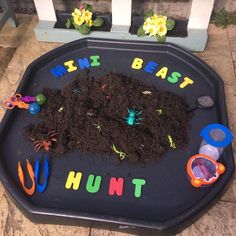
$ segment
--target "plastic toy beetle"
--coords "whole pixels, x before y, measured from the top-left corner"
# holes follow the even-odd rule
[[[128,115],[125,119],[125,120],[127,124],[132,126],[133,125],[138,125],[141,124],[137,121],[142,120],[144,119],[142,118],[138,118],[139,115],[141,115],[142,111],[138,112],[140,111],[132,110],[128,109]]]

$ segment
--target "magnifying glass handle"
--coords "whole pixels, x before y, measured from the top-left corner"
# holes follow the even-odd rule
[[[199,107],[195,105],[196,106],[190,106],[192,107],[188,108],[187,112],[191,112],[197,109],[198,107],[199,109]]]

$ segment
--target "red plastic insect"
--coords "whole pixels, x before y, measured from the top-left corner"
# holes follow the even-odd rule
[[[49,137],[48,139],[40,140],[35,141],[33,144],[35,147],[35,151],[38,152],[42,147],[45,151],[49,151],[51,146],[53,142],[57,142],[57,138],[56,138],[59,133],[56,132],[56,131],[52,131],[48,133],[48,137]]]

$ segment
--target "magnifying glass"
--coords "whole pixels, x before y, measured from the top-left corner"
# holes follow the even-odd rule
[[[225,169],[224,165],[215,161],[215,160],[208,156],[203,154],[198,154],[193,156],[188,160],[187,167],[187,173],[189,177],[191,184],[195,187],[199,187],[208,186],[212,184],[218,179],[220,175],[224,173]]]
[[[199,97],[198,97],[196,101],[196,104],[189,108],[188,111],[189,112],[191,112],[197,109],[208,109],[214,106],[215,104],[215,103],[212,97],[208,95],[204,95]]]

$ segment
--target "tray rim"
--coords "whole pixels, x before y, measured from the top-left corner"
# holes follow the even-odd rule
[[[120,224],[155,229],[160,231],[164,231],[181,226],[189,221],[193,221],[194,218],[198,218],[215,203],[221,194],[225,191],[229,184],[235,168],[232,147],[231,144],[227,149],[231,157],[232,166],[230,166],[230,170],[222,176],[221,182],[221,186],[219,185],[213,189],[197,204],[184,212],[164,222],[148,221],[132,218],[123,217],[125,218],[94,213],[74,212],[59,209],[49,208],[44,208],[34,205],[28,201],[26,196],[15,188],[15,185],[5,169],[0,156],[0,179],[2,182],[4,187],[18,206],[25,211],[26,215],[29,219],[34,221],[37,217],[58,217],[70,220],[71,218],[79,220],[88,220]],[[163,47],[167,47],[167,52],[176,51],[185,55],[198,64],[203,68],[208,71],[217,82],[217,92],[223,96],[225,101],[219,100],[219,106],[224,116],[221,116],[222,124],[228,126],[228,118],[223,79],[222,81],[221,77],[200,58],[179,47],[174,44],[170,43],[159,44],[151,42],[141,41],[115,40],[90,38],[85,38],[68,43],[58,47],[42,55],[31,63],[27,67],[20,83],[16,91],[20,93],[24,90],[25,84],[29,78],[29,75],[32,71],[35,65],[46,59],[51,58],[53,54],[62,52],[64,50],[77,45],[81,47],[90,47],[94,44],[102,44],[102,43],[114,45],[124,45],[131,46],[135,45],[141,47],[150,46],[156,48]],[[6,111],[4,116],[0,125],[0,136],[12,114],[10,111]],[[32,218],[29,218],[29,214]]]

